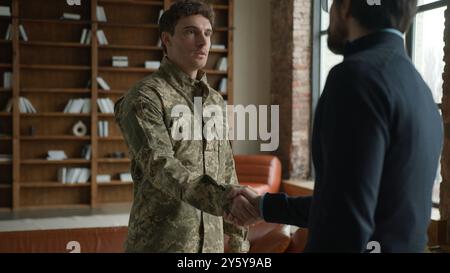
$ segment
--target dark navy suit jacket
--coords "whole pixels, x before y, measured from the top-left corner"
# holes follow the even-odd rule
[[[411,62],[406,53],[403,40],[400,36],[386,32],[376,32],[348,44],[344,56],[344,61],[331,70],[317,108],[314,124],[312,142],[313,163],[317,174],[313,197],[289,197],[284,194],[266,194],[262,202],[263,216],[266,221],[290,224],[310,228],[306,252],[365,252],[369,241],[376,241],[380,244],[382,252],[424,252],[427,241],[427,229],[429,224],[432,205],[432,190],[443,140],[442,121],[430,90]]]

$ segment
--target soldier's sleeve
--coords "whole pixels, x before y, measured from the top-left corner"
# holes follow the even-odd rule
[[[158,96],[153,92],[146,92],[135,98],[133,102],[129,102],[127,106],[129,108],[125,111],[116,106],[116,118],[129,146],[130,152],[143,172],[143,181],[150,183],[155,187],[173,198],[187,202],[198,209],[213,215],[220,216],[229,211],[230,203],[227,196],[231,186],[224,184],[219,184],[210,177],[205,175],[199,176],[194,174],[187,169],[174,155],[171,139],[168,130],[165,125],[163,118],[162,104]]]
[[[229,240],[228,244],[230,248],[230,252],[235,253],[239,253],[248,252],[250,248],[249,242],[247,238],[248,232],[248,227],[239,227],[235,225],[224,220],[223,223],[224,232],[229,236]],[[237,177],[235,168],[235,164],[231,147],[229,140],[222,140],[224,149],[222,150],[225,164],[224,169],[224,180],[226,184],[238,186],[239,185]]]

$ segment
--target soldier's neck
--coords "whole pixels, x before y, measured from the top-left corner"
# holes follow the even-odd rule
[[[189,77],[194,80],[196,80],[198,75],[198,71],[200,70],[191,70],[184,67],[183,65],[172,59],[168,58],[171,62],[175,65],[183,72]]]

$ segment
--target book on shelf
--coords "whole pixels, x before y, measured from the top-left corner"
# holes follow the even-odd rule
[[[81,156],[84,159],[89,160],[91,159],[92,149],[90,144],[87,144],[83,146]]]
[[[91,111],[91,99],[87,98],[80,98],[78,99],[70,99],[63,111],[65,113],[70,113],[74,114],[81,113],[90,113]]]
[[[5,40],[12,40],[12,26],[10,23],[7,28],[5,36]]]
[[[20,97],[19,100],[19,107],[20,113],[37,113],[36,109],[34,107],[30,101],[26,98],[24,97]]]
[[[128,67],[128,57],[126,56],[113,56],[112,59],[112,66],[115,67]]]
[[[13,99],[9,99],[9,100],[5,107],[2,111],[4,112],[11,113],[12,111],[13,103]]]
[[[101,112],[101,113],[108,114],[114,113],[114,105],[113,101],[109,98],[98,98],[97,101],[97,103]]]
[[[57,172],[58,179],[58,183],[59,182],[63,184],[83,184],[87,183],[87,182],[90,177],[91,172],[90,169],[84,168],[69,168],[63,167],[65,168],[59,168]]]
[[[100,45],[108,45],[108,41],[105,34],[103,30],[97,30],[97,39]]]
[[[61,19],[66,20],[79,20],[81,19],[81,15],[80,14],[68,13],[63,13],[62,17],[61,18]]]
[[[67,156],[64,151],[60,150],[51,150],[46,154],[48,154],[47,159],[48,160],[63,160],[67,159]]]
[[[110,87],[102,77],[97,77],[97,82],[102,89],[105,90],[111,90],[111,88]]]
[[[161,62],[159,61],[145,61],[145,68],[148,69],[159,69],[159,68],[161,64]]]
[[[110,183],[111,181],[111,175],[105,174],[98,174],[96,177],[97,183]]]
[[[28,41],[28,37],[26,33],[25,28],[24,29],[23,25],[19,25],[19,29],[20,35],[24,41]]]
[[[160,21],[162,16],[163,16],[164,12],[164,9],[161,9],[159,12],[157,24],[159,24]]]
[[[122,173],[121,172],[120,177],[121,182],[133,182],[132,176],[131,173]]]
[[[11,162],[12,160],[12,155],[10,154],[0,154],[0,162]]]
[[[80,44],[88,44],[86,45],[90,44],[91,40],[91,30],[84,28],[82,31],[80,42]]]
[[[108,129],[109,127],[108,121],[99,121],[98,124],[98,133],[99,137],[108,137],[109,135]]]
[[[157,45],[158,47],[162,47],[162,40],[160,39],[158,39]]]
[[[211,47],[211,49],[221,50],[225,50],[226,48],[226,46],[222,44],[213,44]]]
[[[12,86],[12,72],[4,72],[3,79],[3,87],[7,89],[10,89]]]
[[[217,91],[220,91],[222,93],[227,93],[227,78],[222,78],[219,85],[219,90]]]
[[[107,19],[105,11],[103,6],[97,6],[96,12],[97,18],[98,21],[101,22],[107,22]]]
[[[0,16],[4,16],[9,17],[11,16],[11,8],[8,6],[0,6]]]
[[[228,70],[227,59],[228,61],[227,57],[221,57],[218,62],[216,66],[216,69],[220,71],[226,71]]]

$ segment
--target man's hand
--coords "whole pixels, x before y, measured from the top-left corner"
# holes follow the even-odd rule
[[[224,218],[228,221],[241,226],[247,226],[252,224],[260,220],[261,216],[259,210],[259,204],[261,197],[255,191],[248,187],[243,188],[236,188],[230,191],[229,198],[233,200],[229,214],[224,215]]]

